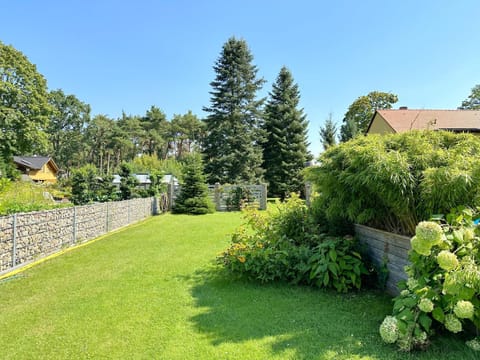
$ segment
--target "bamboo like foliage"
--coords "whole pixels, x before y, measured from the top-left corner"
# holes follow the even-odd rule
[[[350,221],[371,226],[406,235],[412,235],[418,222],[429,219],[434,214],[449,213],[452,208],[461,205],[473,207],[480,204],[480,161],[477,155],[480,150],[480,139],[474,135],[427,131],[412,131],[407,133],[388,135],[370,135],[366,137],[360,137],[327,150],[321,157],[321,166],[310,170],[307,175],[315,184],[320,194],[319,199],[329,218],[346,218]]]

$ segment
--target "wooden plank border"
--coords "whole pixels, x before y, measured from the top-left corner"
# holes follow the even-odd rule
[[[367,245],[367,252],[373,262],[377,267],[381,267],[386,264],[389,274],[386,285],[387,292],[396,296],[399,292],[397,285],[398,282],[407,278],[404,268],[408,263],[408,253],[411,248],[410,241],[410,237],[399,235],[376,229],[362,225],[354,224],[355,233],[361,244]]]

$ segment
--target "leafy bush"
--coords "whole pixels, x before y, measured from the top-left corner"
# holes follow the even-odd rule
[[[100,177],[98,170],[94,165],[86,165],[73,171],[72,172],[71,184],[72,188],[72,195],[71,200],[76,205],[81,205],[93,202],[104,202],[118,199],[118,194],[112,182],[113,178],[109,176]]]
[[[416,229],[416,234],[412,239],[412,249],[409,254],[410,266],[406,267],[408,280],[400,284],[402,290],[399,296],[394,299],[393,314],[385,319],[380,328],[382,339],[388,343],[396,343],[402,351],[427,347],[435,326],[457,334],[470,324],[480,329],[480,230],[473,222],[473,212],[463,207],[447,217],[446,222],[421,222]],[[468,345],[473,348],[479,343],[480,338],[469,341]]]
[[[480,159],[477,155],[480,151],[480,138],[470,134],[456,134],[449,132],[411,131],[400,134],[363,136],[330,148],[322,154],[319,167],[310,168],[307,172],[307,178],[314,183],[319,194],[318,200],[328,219],[343,219],[406,235],[413,235],[417,223],[428,219],[437,212],[446,213],[458,204],[474,207],[480,201]]]
[[[233,273],[263,282],[278,281],[286,281],[296,284],[304,284],[328,288],[334,288],[341,293],[352,289],[361,287],[361,277],[367,273],[359,253],[355,251],[356,244],[352,237],[331,237],[320,234],[310,211],[298,196],[293,195],[284,203],[278,203],[274,209],[266,212],[261,212],[252,208],[245,209],[246,224],[240,227],[232,236],[232,242],[229,248],[223,252],[219,259],[222,264]]]

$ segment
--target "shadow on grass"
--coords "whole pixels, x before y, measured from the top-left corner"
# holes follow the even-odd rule
[[[233,279],[222,270],[217,269],[196,274],[191,292],[200,313],[191,319],[198,331],[206,335],[215,346],[224,343],[235,343],[240,344],[252,340],[266,341],[261,346],[269,346],[272,355],[280,356],[288,350],[290,359],[293,350],[295,359],[405,359],[409,358],[422,359],[473,359],[478,355],[466,348],[462,341],[452,339],[440,339],[426,352],[411,354],[400,353],[393,347],[383,343],[378,334],[378,327],[385,315],[391,311],[391,302],[388,297],[374,292],[361,292],[344,295],[332,292],[302,287],[293,287],[287,284],[262,285]]]

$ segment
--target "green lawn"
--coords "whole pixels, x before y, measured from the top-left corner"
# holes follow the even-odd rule
[[[369,292],[344,295],[288,285],[262,285],[232,280],[212,263],[218,253],[226,247],[229,235],[240,222],[239,213],[219,213],[197,217],[165,215],[153,218],[96,242],[45,262],[18,275],[0,282],[0,359],[295,359],[478,359],[460,340],[436,340],[428,352],[410,355],[397,352],[394,347],[383,344],[378,334],[378,327],[384,316],[391,312],[391,302],[388,297]]]

